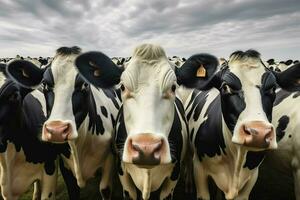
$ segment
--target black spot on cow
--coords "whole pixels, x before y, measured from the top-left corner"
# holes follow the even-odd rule
[[[263,160],[265,156],[266,152],[267,151],[257,151],[259,152],[248,151],[246,157],[246,161],[243,167],[246,168],[250,169],[251,170],[259,166],[260,164]]]
[[[289,138],[292,138],[292,135],[289,135]]]
[[[176,111],[175,104],[174,106],[175,111],[174,115],[174,119],[171,128],[168,138],[168,141],[170,145],[171,157],[173,163],[178,162],[180,162],[181,153],[183,145],[182,130],[182,126],[181,122],[180,117],[179,118],[180,113]],[[185,116],[180,116],[183,117]]]
[[[111,191],[109,187],[106,188],[101,190],[101,194],[104,199],[110,199],[111,193]]]
[[[112,128],[113,126],[115,129],[116,123],[116,121],[113,115],[111,113],[110,115],[111,120],[112,124]]]
[[[108,117],[108,113],[106,108],[103,106],[99,107],[101,108],[101,113],[107,118]]]
[[[118,96],[114,90],[110,89],[102,89],[104,93],[113,103],[116,108],[116,109],[120,109],[120,106],[116,99],[116,96]]]
[[[285,115],[281,117],[278,121],[278,125],[276,129],[277,142],[278,141],[279,141],[284,137],[285,133],[285,129],[287,128],[289,121],[289,117]]]
[[[220,96],[217,96],[211,103],[208,107],[204,116],[208,119],[202,123],[196,133],[194,144],[197,150],[196,151],[200,161],[202,161],[202,158],[206,155],[210,157],[212,157],[216,155],[221,155],[221,152],[222,153],[226,154],[225,149],[225,142],[223,137],[222,124],[222,115],[221,108],[220,104],[221,104]]]
[[[75,119],[76,127],[78,130],[80,126],[85,119],[88,113],[90,106],[90,109],[94,108],[94,104],[92,92],[89,85],[86,83],[84,81],[81,77],[82,76],[77,75],[75,79],[75,84],[74,90],[72,96],[72,108]],[[96,110],[96,105],[95,108]],[[99,133],[98,131],[97,134]]]
[[[194,112],[193,119],[198,119],[199,116],[204,105],[206,101],[206,99],[208,95],[209,91],[202,91],[201,94],[198,90],[194,90],[192,94],[191,100],[190,101],[187,107],[187,110],[191,105],[191,108],[189,112],[188,112],[186,116],[187,116],[187,120],[189,121]]]
[[[89,103],[89,109],[88,113],[89,119],[89,123],[88,130],[91,131],[93,132],[91,133],[96,133],[96,135],[100,135],[99,134],[103,135],[105,130],[103,124],[103,122],[100,116],[97,112],[97,109],[95,99],[92,93],[90,93],[89,98],[90,96]]]
[[[265,112],[267,117],[270,122],[272,121],[272,115],[273,103],[275,99],[276,93],[275,95],[276,83],[276,79],[274,75],[270,72],[268,71],[263,74],[261,82],[262,84],[260,88],[261,99],[263,107],[264,112]]]
[[[196,93],[195,89],[192,93],[191,99],[186,107],[186,111],[188,109],[193,102],[192,100],[194,100],[198,93],[197,91]],[[188,120],[189,120],[189,119],[188,118]]]
[[[193,104],[193,105],[197,106],[196,107],[194,111],[193,120],[196,121],[197,121],[199,117],[205,103],[208,96],[209,91],[206,91],[197,96]]]
[[[190,133],[190,141],[192,141],[193,140],[194,132],[195,131],[193,127]]]

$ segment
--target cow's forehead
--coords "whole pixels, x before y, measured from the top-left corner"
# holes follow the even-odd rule
[[[164,82],[174,82],[176,79],[175,73],[171,65],[166,58],[163,57],[155,60],[144,60],[137,58],[132,58],[130,62],[127,65],[125,71],[120,79],[124,82],[130,82],[136,86],[134,87],[139,87],[140,85],[163,84],[168,84]]]
[[[66,84],[75,84],[73,83],[75,79],[75,78],[78,73],[75,67],[74,66],[74,61],[77,55],[70,55],[66,56],[59,56],[57,57],[52,61],[51,68],[52,73],[55,84],[61,83]]]
[[[234,61],[229,63],[229,70],[238,77],[243,85],[254,86],[261,85],[261,82],[263,74],[266,72],[264,65],[261,63],[260,59],[249,59],[251,58],[244,60],[240,60]]]

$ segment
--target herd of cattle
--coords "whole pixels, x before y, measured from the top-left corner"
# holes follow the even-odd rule
[[[154,199],[153,193],[157,192],[155,199],[172,199],[175,187],[180,177],[184,181],[187,191],[195,186],[197,199],[213,199],[209,193],[208,178],[212,179],[217,187],[224,193],[226,199],[247,200],[257,179],[259,166],[272,148],[275,155],[278,149],[284,150],[287,161],[293,170],[295,197],[300,200],[300,134],[296,134],[300,127],[300,62],[290,60],[278,63],[273,59],[262,61],[258,52],[253,50],[233,52],[227,61],[208,54],[196,54],[187,59],[176,57],[168,58],[160,46],[149,44],[143,44],[136,47],[130,58],[110,58],[100,52],[94,51],[83,53],[79,47],[60,47],[53,58],[34,58],[0,59],[0,181],[2,197],[9,200],[18,199],[34,183],[33,199],[54,199],[59,169],[66,184],[70,200],[79,199],[80,190],[95,174],[97,170],[101,169],[101,178],[99,188],[102,199],[111,199],[114,191],[112,180],[115,175],[119,177],[123,190],[124,199]]]

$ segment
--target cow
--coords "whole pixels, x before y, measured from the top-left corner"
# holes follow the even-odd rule
[[[177,96],[176,89],[180,83],[185,83],[189,76],[185,75],[184,71],[195,74],[200,65],[211,66],[207,70],[207,74],[211,74],[216,70],[217,64],[217,58],[208,54],[198,54],[193,56],[193,61],[184,68],[177,68],[170,63],[162,47],[152,44],[142,44],[136,47],[130,60],[123,68],[116,66],[106,55],[101,52],[93,51],[84,53],[77,58],[75,62],[79,72],[88,82],[100,88],[110,88],[115,87],[116,90],[121,90],[122,105],[119,110],[118,116],[115,127],[116,128],[115,145],[118,161],[118,172],[122,184],[125,199],[149,199],[150,197],[156,199],[172,199],[173,191],[179,177],[180,171],[184,168],[183,163],[186,157],[188,137],[187,133],[188,131],[183,105]]]
[[[219,188],[224,192],[226,199],[248,199],[250,193],[257,179],[258,171],[258,167],[264,158],[266,150],[277,148],[276,136],[273,125],[271,124],[273,103],[275,98],[275,90],[277,85],[288,90],[292,90],[297,89],[296,84],[299,79],[300,73],[300,68],[296,66],[287,71],[281,73],[277,73],[269,70],[263,63],[260,58],[260,54],[254,50],[236,51],[230,57],[227,67],[223,67],[216,73],[211,76],[207,76],[203,81],[198,81],[198,90],[194,90],[186,101],[185,108],[190,131],[190,139],[193,147],[194,155],[193,161],[194,171],[194,177],[198,199],[210,199],[210,195],[208,189],[208,178],[211,177]],[[197,80],[193,77],[188,81],[192,84],[197,84]]]
[[[269,156],[274,157],[281,161],[283,166],[289,166],[293,173],[294,181],[294,188],[296,199],[300,200],[300,137],[299,133],[300,127],[300,114],[298,109],[300,104],[300,83],[298,79],[298,85],[299,91],[291,92],[280,89],[276,92],[276,98],[274,103],[272,124],[273,123],[275,128],[278,142],[278,150],[274,152]],[[296,64],[300,69],[300,64]]]
[[[28,190],[31,185],[35,182],[33,199],[55,199],[56,184],[57,178],[57,155],[52,146],[53,145],[45,144],[39,140],[37,136],[41,128],[40,126],[45,119],[43,95],[38,91],[28,93],[32,91],[21,87],[16,84],[8,77],[5,69],[6,65],[0,63],[0,152],[0,182],[2,197],[9,200],[19,199],[22,194]],[[10,62],[9,65],[14,65],[14,62]]]
[[[74,66],[74,61],[81,51],[80,47],[62,47],[57,50],[52,62],[46,69],[42,69],[28,62],[25,62],[17,67],[6,69],[10,74],[20,85],[30,88],[42,85],[46,103],[46,121],[42,124],[41,139],[49,143],[65,144],[69,144],[71,153],[69,156],[62,155],[65,167],[69,169],[73,174],[79,187],[84,187],[89,179],[95,176],[96,171],[100,170],[102,175],[99,188],[101,194],[104,199],[110,199],[112,191],[112,178],[114,167],[114,160],[111,148],[112,144],[113,122],[116,118],[117,111],[119,107],[119,101],[114,98],[118,95],[113,90],[99,90],[85,82],[78,74]],[[34,71],[36,75],[32,74]]]

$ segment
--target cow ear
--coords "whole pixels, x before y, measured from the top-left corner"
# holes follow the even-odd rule
[[[282,72],[274,72],[278,85],[282,88],[288,91],[300,91],[300,63],[299,63],[290,67]]]
[[[84,53],[77,57],[75,61],[75,65],[77,68],[79,72],[86,81],[97,87],[104,88],[110,88],[119,83],[120,82],[120,78],[123,71],[123,68],[121,68],[115,65],[109,57],[102,53],[93,51],[94,52],[90,52]]]
[[[197,54],[192,56],[188,59],[186,61],[180,68],[176,68],[175,70],[178,84],[190,88],[194,88],[202,90],[205,89],[209,89],[211,88],[207,88],[207,85],[213,86],[213,84],[209,84],[212,80],[214,76],[215,71],[217,70],[217,66],[219,65],[218,60],[215,56],[208,54]]]
[[[24,60],[15,60],[11,62],[7,66],[6,70],[8,75],[16,82],[21,86],[27,88],[33,88],[38,86],[42,80],[43,78],[43,74],[44,70],[42,69],[41,69],[31,62]]]

